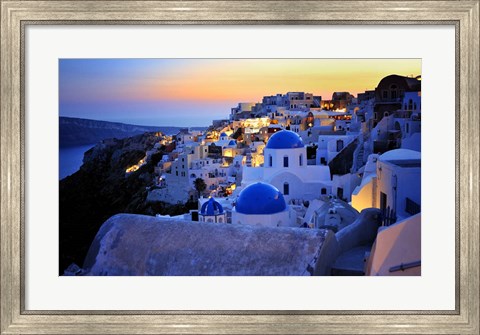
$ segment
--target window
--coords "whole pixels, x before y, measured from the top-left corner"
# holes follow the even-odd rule
[[[380,193],[380,208],[381,210],[385,210],[387,206],[387,195],[385,193],[381,192]]]
[[[344,144],[343,140],[337,140],[337,152],[341,151],[343,149],[344,145]]]
[[[178,176],[178,171],[176,171],[176,176]]]
[[[221,217],[219,217],[218,220],[219,223],[223,223],[223,218]]]
[[[393,85],[390,86],[390,95],[391,99],[396,99],[397,97],[397,86],[393,84]]]
[[[409,214],[413,215],[417,214],[421,212],[421,207],[419,204],[407,197],[406,199],[406,203],[405,212],[409,213]]]
[[[269,155],[269,166],[272,167],[273,165],[273,160],[272,155]]]
[[[387,90],[383,90],[382,93],[382,98],[384,99],[388,99],[388,91]]]
[[[326,195],[327,191],[326,193],[326,188],[322,188],[321,190],[321,194],[324,195]]]
[[[409,123],[406,123],[406,133],[409,133]]]
[[[299,159],[299,166],[302,166],[303,164],[303,156],[304,155],[300,154]]]
[[[337,197],[341,199],[343,199],[343,188],[337,188]]]
[[[288,156],[284,156],[283,162],[283,166],[286,167],[290,166],[289,165]]]
[[[285,182],[283,188],[283,194],[285,195],[289,195],[289,184]]]

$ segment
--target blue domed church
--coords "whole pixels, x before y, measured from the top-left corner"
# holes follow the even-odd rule
[[[223,208],[221,204],[212,197],[202,205],[200,210],[199,217],[199,222],[220,223],[227,223],[226,217],[226,213]]]
[[[289,208],[282,193],[275,187],[269,184],[260,182],[256,182],[245,187],[239,194],[232,212],[232,224],[244,224],[273,227],[280,226],[294,226],[296,217],[295,213],[290,212]]]
[[[303,141],[297,133],[286,130],[282,130],[272,135],[269,139],[264,150],[264,163],[262,167],[244,167],[243,175],[241,184],[242,188],[257,182],[261,182],[270,184],[277,188],[283,195],[287,203],[293,200],[311,200],[330,193],[331,189],[331,183],[330,170],[328,166],[310,165],[307,164],[307,151]]]

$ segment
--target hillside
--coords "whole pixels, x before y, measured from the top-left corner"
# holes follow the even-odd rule
[[[104,139],[111,138],[121,139],[149,132],[161,132],[168,135],[172,135],[178,132],[183,127],[171,126],[143,126],[127,124],[115,122],[103,121],[77,118],[65,117],[59,117],[59,142],[61,147],[82,145],[96,143]],[[207,127],[194,127],[193,129],[204,129]]]
[[[114,214],[121,213],[130,213],[152,215],[157,213],[175,215],[188,212],[188,208],[183,205],[150,204],[145,202],[147,194],[146,187],[153,185],[153,175],[154,167],[160,159],[164,153],[164,146],[141,168],[127,176],[125,172],[126,168],[135,164],[145,156],[145,152],[162,138],[157,133],[146,133],[129,138],[111,140],[104,143],[100,143],[85,153],[83,164],[78,172],[61,180],[59,184],[59,228],[60,252],[59,273],[62,274],[64,269],[72,263],[82,264],[90,245],[102,223]]]

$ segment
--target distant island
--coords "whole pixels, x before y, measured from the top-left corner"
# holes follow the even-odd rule
[[[104,139],[111,138],[123,139],[148,132],[161,132],[168,135],[172,135],[179,132],[182,127],[172,126],[146,126],[126,124],[122,123],[69,117],[59,117],[59,142],[61,147],[77,146],[96,143]],[[191,127],[192,130],[204,130],[208,127]]]

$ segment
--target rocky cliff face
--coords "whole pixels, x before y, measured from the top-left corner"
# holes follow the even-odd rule
[[[65,117],[59,117],[59,134],[60,146],[70,146],[96,143],[104,139],[111,138],[121,139],[145,133],[146,132],[155,132],[159,131],[169,135],[173,134],[179,131],[180,127],[172,127],[142,126],[111,122],[85,119]]]
[[[146,133],[131,138],[106,140],[100,143],[85,153],[83,164],[78,172],[60,181],[59,189],[60,243],[60,256],[59,273],[62,274],[64,269],[72,263],[82,264],[88,249],[95,235],[103,222],[113,215],[121,212],[153,215],[157,213],[174,215],[189,211],[183,205],[173,206],[168,206],[164,204],[146,204],[145,200],[147,195],[146,187],[152,184],[154,166],[160,159],[163,154],[162,150],[152,155],[150,160],[138,170],[127,175],[124,170],[140,161],[145,155],[146,150],[151,149],[156,142],[161,139],[154,133]]]

